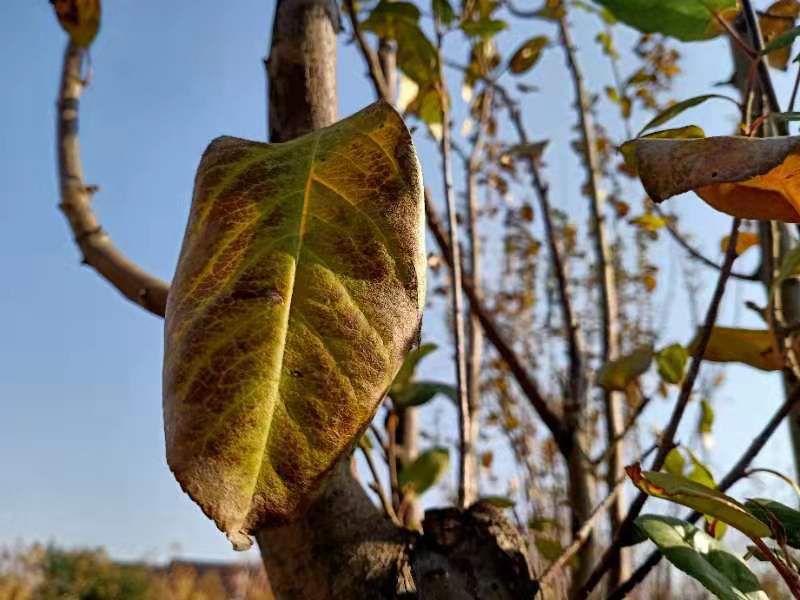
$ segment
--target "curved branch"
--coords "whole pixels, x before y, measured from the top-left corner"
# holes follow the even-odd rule
[[[368,67],[369,75],[375,89],[377,96],[388,102],[392,103],[392,91],[389,87],[383,72],[380,61],[378,56],[369,44],[364,36],[359,24],[356,9],[353,0],[345,0],[344,4],[353,30],[353,36],[357,42]]]
[[[84,84],[81,78],[81,67],[84,50],[69,42],[65,50],[57,109],[57,125],[58,169],[61,197],[60,207],[70,225],[76,243],[83,255],[83,262],[96,270],[98,274],[114,286],[123,296],[157,316],[164,316],[169,285],[162,280],[149,274],[126,257],[113,243],[111,239],[101,226],[91,207],[92,196],[96,188],[87,185],[84,180],[79,144],[78,127],[79,103]]]

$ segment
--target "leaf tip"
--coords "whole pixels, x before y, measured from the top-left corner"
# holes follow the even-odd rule
[[[235,551],[239,552],[249,550],[253,544],[253,540],[248,534],[241,530],[236,531],[230,531],[226,532],[226,536]]]

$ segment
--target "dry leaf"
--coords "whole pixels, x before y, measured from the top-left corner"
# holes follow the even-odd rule
[[[90,46],[100,27],[101,9],[100,0],[50,0],[62,27],[69,35],[72,42],[77,45],[85,48]]]
[[[735,251],[737,255],[741,255],[750,248],[759,245],[759,238],[757,234],[750,232],[739,232],[737,238]],[[728,248],[730,236],[725,235],[721,240],[720,245],[721,252],[726,253]]]
[[[332,126],[285,143],[267,144],[228,137],[218,138],[207,149],[198,168],[191,211],[177,270],[167,302],[164,373],[164,414],[168,463],[181,485],[239,549],[248,546],[248,535],[260,526],[287,521],[298,516],[311,501],[334,465],[357,442],[394,378],[418,332],[425,291],[424,213],[420,167],[409,133],[397,111],[381,101]]]
[[[800,136],[765,138],[727,137],[722,136],[700,139],[654,139],[640,138],[627,143],[628,150],[633,152],[639,175],[647,192],[654,201],[658,202],[684,192],[694,191],[709,204],[718,210],[741,218],[793,222],[800,222],[800,156]]]
[[[776,350],[774,337],[770,331],[723,327],[714,327],[703,360],[714,362],[736,362],[745,364],[761,370],[770,371],[782,370],[784,363],[783,359]],[[689,346],[690,354],[696,354],[700,333]]]

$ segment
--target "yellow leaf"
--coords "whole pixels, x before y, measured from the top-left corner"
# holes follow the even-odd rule
[[[381,101],[332,126],[285,143],[267,144],[228,137],[217,138],[207,149],[198,168],[190,216],[166,311],[163,381],[167,461],[182,487],[239,549],[248,546],[248,534],[263,525],[284,522],[301,514],[341,456],[349,452],[370,420],[418,334],[425,293],[424,216],[421,171],[411,137],[397,111]]]
[[[752,514],[742,505],[732,498],[716,490],[681,476],[651,471],[642,471],[640,465],[636,464],[626,467],[626,472],[636,486],[649,495],[681,504],[728,524],[749,536],[761,538],[771,536],[771,529]]]
[[[739,232],[736,244],[736,254],[740,255],[750,248],[759,244],[759,238],[757,234],[750,232]],[[729,236],[726,236],[721,239],[720,246],[721,250],[723,253],[727,252],[729,241]]]
[[[778,37],[792,29],[795,24],[795,20],[800,12],[800,3],[796,0],[777,0],[764,12],[759,14],[759,23],[765,43],[768,44]],[[786,70],[791,56],[791,44],[767,53],[767,59],[771,67]]]
[[[782,370],[784,363],[782,357],[776,351],[774,337],[770,331],[722,327],[714,327],[703,360],[714,362],[736,362],[745,364],[761,370],[770,371]],[[689,347],[690,354],[696,354],[700,334],[699,332]]]
[[[626,389],[628,385],[648,370],[653,358],[653,348],[649,346],[641,346],[629,354],[607,363],[598,371],[598,384],[607,390],[617,390],[622,391]]]
[[[629,223],[649,232],[655,232],[657,231],[666,225],[665,219],[653,213],[646,213],[637,217],[630,219]]]
[[[531,69],[540,59],[542,50],[545,48],[549,40],[546,36],[536,36],[523,43],[516,51],[509,62],[509,68],[512,73],[517,74],[521,74]]]
[[[652,199],[657,202],[687,191],[694,191],[715,209],[742,218],[800,223],[800,136],[766,138],[724,137],[686,140],[640,138],[626,144],[627,151],[633,155],[643,185]]]
[[[54,7],[55,12],[62,27],[69,35],[73,43],[84,48],[89,47],[94,39],[99,29],[101,14],[101,7],[100,0],[50,0]]]

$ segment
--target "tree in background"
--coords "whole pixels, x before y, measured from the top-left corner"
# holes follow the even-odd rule
[[[797,114],[779,109],[766,64],[787,69],[800,3],[781,0],[758,14],[748,0],[547,2],[531,9],[508,2],[435,0],[429,5],[383,1],[341,7],[379,102],[337,123],[335,66],[340,7],[323,0],[278,0],[267,62],[270,145],[222,137],[211,144],[200,162],[191,214],[173,288],[142,271],[116,249],[91,210],[92,187],[84,181],[76,132],[84,59],[99,25],[98,0],[58,0],[55,9],[69,35],[60,90],[58,140],[61,205],[86,261],[130,300],[166,318],[165,423],[169,464],[184,488],[239,548],[257,540],[276,596],[290,598],[522,598],[543,590],[559,597],[587,598],[605,576],[609,598],[629,592],[663,555],[722,598],[763,597],[762,586],[740,557],[722,549],[719,540],[729,525],[753,540],[748,554],[770,562],[796,598],[800,585],[789,547],[797,547],[798,512],[766,499],[739,503],[723,493],[752,471],[749,464],[800,399],[794,389],[797,255],[787,223],[800,222],[793,183],[797,143],[785,127]],[[692,401],[699,407],[698,434],[709,434],[715,418],[710,400],[719,378],[700,373],[702,361],[737,362],[785,374],[788,397],[726,476],[717,479],[677,431]],[[654,293],[659,285],[658,237],[667,233],[717,279],[692,343],[663,345]],[[714,93],[670,104],[666,97],[679,68],[678,42],[699,42],[723,34],[732,40],[740,99]],[[694,248],[675,217],[641,194],[638,178],[655,203],[687,190],[734,217],[718,263]],[[446,316],[453,338],[455,385],[416,379],[416,366],[434,347],[414,344],[425,299],[423,205],[435,251],[427,256],[431,310]],[[717,326],[720,303],[732,277],[766,288],[766,306],[753,306],[765,325],[756,331]],[[579,191],[587,209],[572,215],[553,193],[545,160],[552,148],[574,150],[586,175]],[[736,136],[707,138],[699,126],[663,129],[677,115],[708,100],[732,103],[740,122]],[[575,139],[537,140],[536,94],[563,94],[567,83],[574,103]],[[586,81],[570,27],[577,14],[590,19],[612,80]],[[456,457],[458,484],[453,507],[420,513],[417,499],[447,472],[450,453]],[[491,438],[504,439],[514,457],[517,485],[500,488],[491,476],[495,455],[482,447]],[[436,396],[452,400],[456,441],[452,444],[417,412]],[[537,89],[529,75],[548,51],[564,55],[564,82]],[[671,416],[656,435],[641,430],[641,416],[659,394],[672,403]],[[640,513],[651,495],[694,508],[687,520]],[[629,547],[647,538],[660,548],[632,575]],[[350,449],[360,446],[375,496],[369,496],[350,466]],[[415,146],[437,152],[440,168],[421,183]],[[733,262],[751,247],[761,247],[761,267],[754,273],[738,271]],[[533,35],[517,48],[501,48],[496,35],[515,26]],[[642,32],[629,49],[619,45],[627,26]],[[630,506],[624,499],[625,472],[639,490]],[[689,288],[699,286],[696,269],[685,266]],[[411,137],[398,112],[421,126]],[[638,465],[653,454],[649,471]]]

